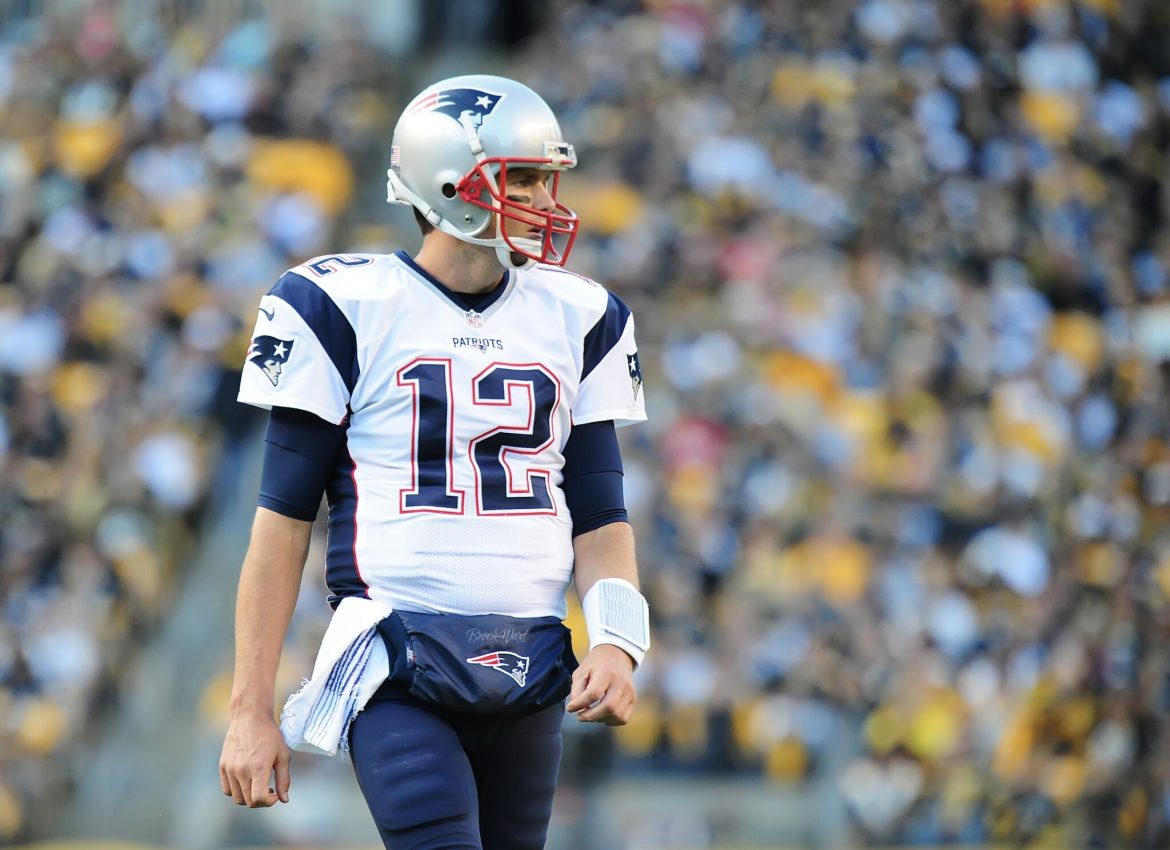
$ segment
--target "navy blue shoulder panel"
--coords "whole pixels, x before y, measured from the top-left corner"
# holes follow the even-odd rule
[[[283,275],[269,293],[288,303],[313,331],[321,345],[332,361],[350,393],[354,391],[359,375],[356,333],[351,323],[329,295],[312,281],[290,270]]]
[[[630,315],[630,309],[615,295],[609,292],[606,310],[585,337],[583,351],[583,366],[581,376],[581,382],[594,370],[619,341],[624,331]]]

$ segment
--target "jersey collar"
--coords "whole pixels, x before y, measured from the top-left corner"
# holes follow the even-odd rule
[[[477,314],[484,318],[493,313],[512,288],[515,277],[510,270],[505,270],[502,282],[491,291],[481,295],[454,292],[420,266],[404,251],[398,251],[393,255],[405,266],[459,311],[462,315]]]

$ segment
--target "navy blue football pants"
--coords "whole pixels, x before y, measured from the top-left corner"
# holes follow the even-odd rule
[[[358,781],[387,850],[540,850],[544,847],[562,749],[560,729],[565,707],[561,702],[537,713],[517,718],[489,719],[444,713],[415,701],[386,684],[350,725],[351,756]]]

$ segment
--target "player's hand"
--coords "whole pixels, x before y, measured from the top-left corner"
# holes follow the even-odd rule
[[[291,784],[290,765],[291,753],[271,715],[263,716],[233,716],[224,742],[219,767],[221,786],[224,794],[233,798],[236,804],[253,808],[270,807],[278,801],[287,803]],[[270,780],[275,772],[275,787],[270,787]]]
[[[578,721],[603,723],[612,726],[625,725],[631,718],[637,699],[633,679],[634,661],[623,649],[613,645],[601,644],[590,651],[573,675],[573,682],[566,711],[577,714]]]

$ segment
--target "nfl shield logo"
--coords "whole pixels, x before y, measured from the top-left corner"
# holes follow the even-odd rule
[[[483,322],[481,314],[473,310],[467,310],[465,313],[466,320],[469,327],[476,329],[482,328]]]

